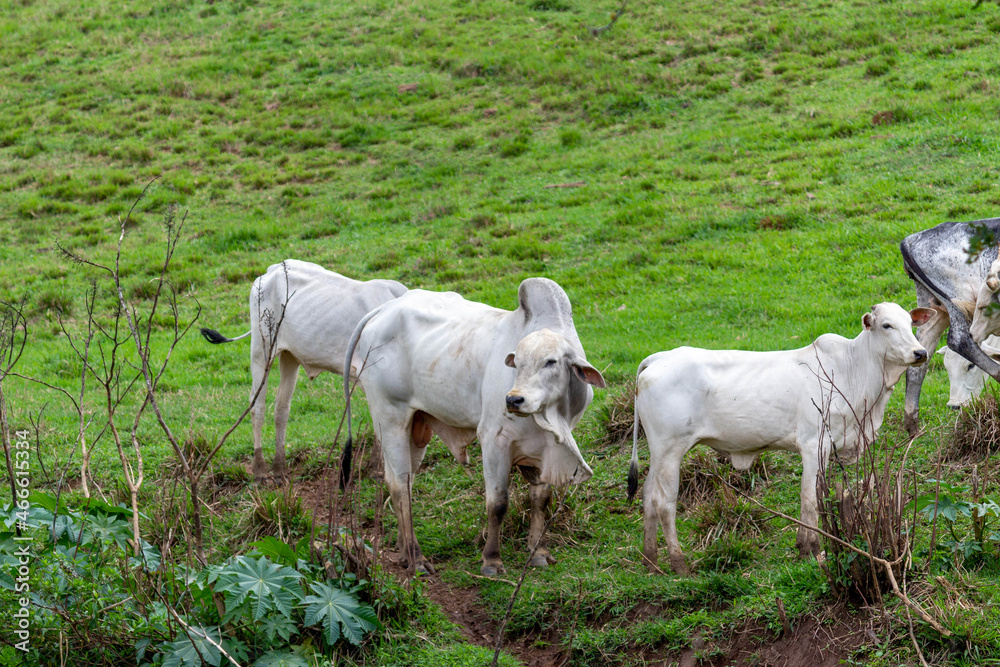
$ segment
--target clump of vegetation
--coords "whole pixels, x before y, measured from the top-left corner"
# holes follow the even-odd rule
[[[1000,452],[1000,388],[991,382],[978,397],[974,397],[968,404],[962,407],[956,420],[950,442],[943,452],[945,460],[971,463],[985,461]]]
[[[696,547],[700,549],[722,549],[711,558],[716,560],[724,555],[724,552],[742,553],[745,548],[743,540],[752,540],[760,538],[769,532],[771,516],[750,501],[740,497],[729,487],[717,479],[715,493],[710,500],[697,507],[694,512],[697,523],[695,530],[697,537]],[[729,547],[724,547],[721,543],[728,540]],[[736,560],[742,562],[746,558],[741,558]]]
[[[603,434],[597,444],[603,448],[617,447],[632,443],[634,419],[634,406],[636,383],[634,378],[628,378],[610,395],[600,407],[598,415],[598,421],[602,427]],[[640,423],[640,438],[643,434]]]

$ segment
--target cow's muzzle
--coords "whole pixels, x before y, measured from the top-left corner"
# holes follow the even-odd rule
[[[928,352],[924,349],[914,350],[915,361],[914,365],[918,365],[923,363],[928,360]]]
[[[508,394],[506,397],[506,408],[508,412],[521,415],[522,416],[527,416],[521,410],[525,401],[523,396]]]

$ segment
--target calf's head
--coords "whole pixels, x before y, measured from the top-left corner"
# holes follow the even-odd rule
[[[976,343],[982,343],[988,336],[1000,333],[1000,291],[1000,257],[992,263],[992,264],[985,278],[978,288],[970,326],[970,333]]]
[[[515,351],[507,355],[505,364],[517,370],[514,385],[506,396],[506,408],[508,412],[521,416],[535,415],[564,402],[571,389],[571,378],[575,377],[585,383],[603,388],[606,384],[599,371],[587,363],[581,350],[564,336],[546,328],[527,335],[519,342]]]
[[[932,308],[916,308],[908,312],[897,304],[887,302],[872,306],[871,312],[864,314],[862,321],[864,328],[872,337],[873,345],[877,346],[886,362],[898,366],[920,365],[928,360],[928,353],[920,344],[912,332],[912,327],[921,326],[938,314]]]
[[[988,381],[988,377],[985,372],[953,350],[945,346],[937,351],[943,356],[944,365],[949,379],[949,399],[946,405],[954,409],[958,409],[974,397],[979,395]],[[1000,341],[992,337],[989,341],[982,343],[981,348],[985,353],[996,361],[1000,361],[1000,350],[987,343]]]

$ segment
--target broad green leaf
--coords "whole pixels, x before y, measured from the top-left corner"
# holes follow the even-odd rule
[[[206,637],[210,637],[216,644],[220,644],[221,638],[218,628],[203,628],[199,626],[191,626],[188,630],[190,637],[185,635],[172,642],[161,644],[161,649],[164,655],[162,667],[203,667],[202,657],[206,663],[215,667],[219,667],[222,655],[217,646],[211,643]]]
[[[279,615],[269,615],[262,619],[259,623],[269,642],[274,643],[276,638],[280,637],[287,642],[290,638],[292,634],[298,634],[298,628],[296,623],[290,619]]]
[[[268,536],[256,542],[250,544],[262,555],[268,557],[273,561],[294,568],[298,559],[296,552],[288,545],[282,541],[272,536]]]
[[[311,588],[317,594],[308,596],[303,600],[307,605],[304,622],[308,627],[322,623],[327,642],[332,645],[342,636],[355,645],[360,644],[364,634],[377,628],[379,624],[374,611],[369,605],[361,603],[352,591],[346,591],[337,587],[321,583],[312,583]]]
[[[134,567],[142,566],[148,572],[153,572],[159,570],[161,563],[161,554],[157,547],[142,539],[141,542],[141,552],[142,554],[140,558],[130,557],[130,564]],[[127,546],[126,549],[131,553],[131,546]]]
[[[287,651],[278,652],[270,651],[258,659],[253,665],[253,667],[309,667],[310,663],[301,656]]]
[[[258,620],[271,610],[277,610],[287,617],[291,616],[293,605],[302,597],[296,585],[302,574],[290,568],[271,563],[265,558],[253,559],[241,556],[229,565],[219,570],[215,590],[227,594],[226,601],[227,607],[241,605],[245,600],[249,601],[253,612],[253,619]]]

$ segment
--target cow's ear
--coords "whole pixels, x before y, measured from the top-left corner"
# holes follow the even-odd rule
[[[598,370],[588,364],[575,362],[572,366],[575,375],[582,381],[588,384],[601,388],[605,388],[606,384],[604,378]]]
[[[944,355],[947,349],[948,349],[947,345],[946,345],[937,350],[937,354],[939,354]]]
[[[505,359],[505,365],[512,368],[516,368],[514,360],[514,353],[509,353]]]
[[[865,313],[862,319],[863,326],[865,330],[871,330],[874,325],[874,317],[872,313]]]
[[[937,316],[937,311],[931,308],[922,307],[916,308],[910,311],[912,322],[912,326],[918,327],[925,324]]]

